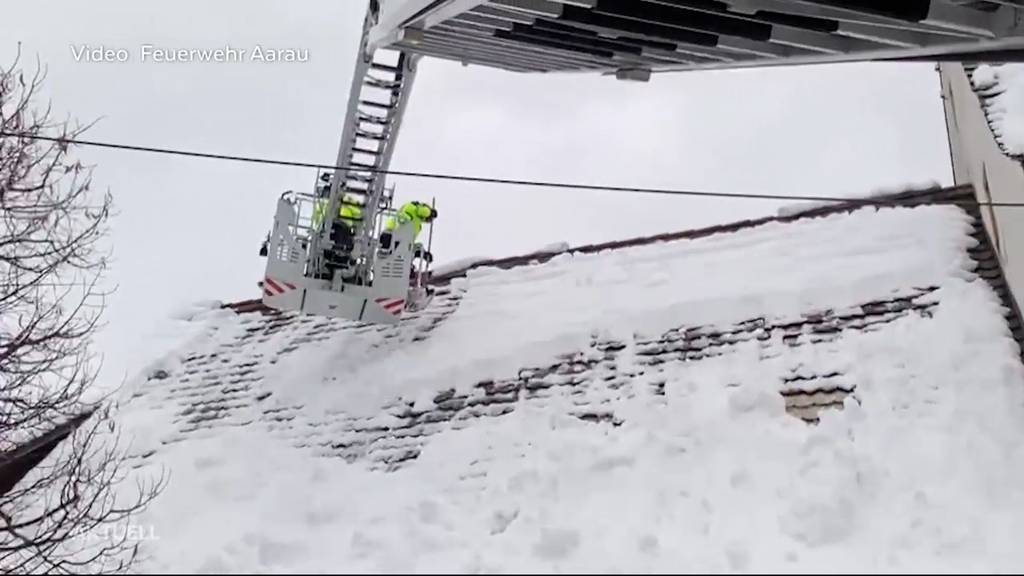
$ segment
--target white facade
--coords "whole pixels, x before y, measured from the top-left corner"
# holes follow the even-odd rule
[[[973,184],[981,202],[1009,202],[1024,203],[1024,163],[1019,159],[1008,156],[998,144],[985,113],[981,99],[972,86],[970,78],[963,65],[956,63],[944,63],[939,65],[955,184]],[[1020,306],[1024,306],[1024,208],[1012,207],[983,207],[982,211],[987,229],[997,250],[1010,286]]]

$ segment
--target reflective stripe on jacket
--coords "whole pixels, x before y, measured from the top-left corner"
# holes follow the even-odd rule
[[[363,212],[361,207],[343,201],[340,206],[338,218],[350,227],[353,227],[361,221],[363,216]],[[314,229],[320,228],[324,220],[327,208],[329,204],[329,199],[325,198],[315,201],[311,224]]]

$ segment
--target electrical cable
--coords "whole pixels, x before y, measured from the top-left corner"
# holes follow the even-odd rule
[[[340,166],[318,163],[200,152],[178,149],[162,148],[26,134],[0,132],[0,137],[20,138],[110,149],[170,155],[186,157],[293,167],[375,173],[393,176],[491,184],[611,192],[617,192],[720,198],[819,202],[890,206],[902,203],[899,199],[793,195],[704,191],[603,185],[472,176],[453,174],[405,171],[368,167]],[[1024,207],[1024,202],[1003,202],[951,199],[947,200],[937,200],[933,203],[943,203],[1002,208],[1007,207]],[[920,203],[911,199],[909,203]]]

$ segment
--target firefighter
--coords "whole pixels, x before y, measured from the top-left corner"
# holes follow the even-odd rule
[[[413,201],[405,203],[401,206],[394,217],[390,218],[386,226],[386,232],[393,232],[398,226],[407,222],[412,222],[414,226],[414,240],[418,238],[424,223],[432,223],[437,217],[438,213],[436,209],[430,205],[419,201]],[[432,261],[432,255],[428,252],[424,251],[421,244],[416,243],[414,251],[414,257],[422,257],[428,262]]]
[[[330,232],[331,249],[325,251],[325,277],[330,278],[337,269],[343,270],[343,278],[350,278],[354,271],[353,267],[356,261],[352,258],[352,253],[355,247],[355,235],[356,227],[361,221],[363,217],[363,207],[358,198],[347,195],[341,199],[338,215],[333,222]],[[330,200],[327,196],[317,199],[314,208],[311,223],[314,232],[322,229]]]
[[[355,227],[363,219],[363,210],[361,205],[353,198],[349,196],[344,196],[341,202],[338,215],[331,232],[331,239],[342,252],[350,252],[353,248]],[[315,203],[311,224],[314,229],[321,229],[329,202],[329,198],[321,198]]]
[[[428,204],[417,201],[412,201],[404,204],[400,207],[395,216],[390,219],[387,225],[388,231],[393,231],[398,225],[411,221],[414,225],[416,237],[420,234],[424,222],[431,222],[437,218],[437,209]]]

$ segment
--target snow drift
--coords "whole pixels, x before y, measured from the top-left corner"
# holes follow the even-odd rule
[[[998,66],[985,64],[978,67],[971,76],[976,89],[991,96],[986,106],[986,111],[997,139],[1010,155],[1024,156],[1024,64],[1006,64]]]

